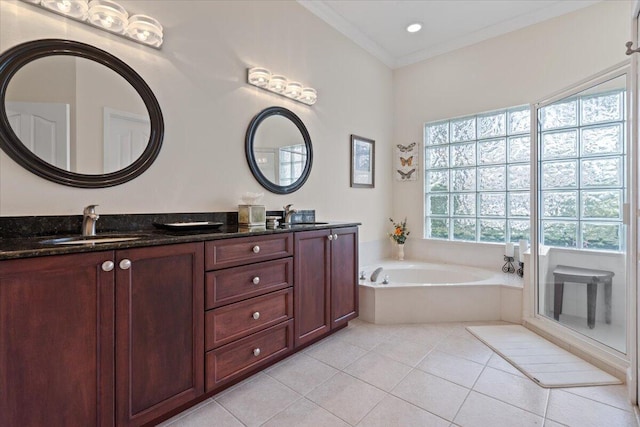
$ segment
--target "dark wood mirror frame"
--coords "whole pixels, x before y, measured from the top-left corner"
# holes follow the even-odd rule
[[[0,55],[0,148],[15,161],[29,171],[50,181],[69,186],[85,188],[97,188],[115,186],[134,179],[148,169],[158,155],[162,144],[164,133],[164,123],[162,113],[157,99],[142,77],[124,62],[112,55],[98,48],[80,42],[60,39],[43,39],[20,44],[9,49]],[[148,144],[140,157],[127,167],[115,172],[95,175],[72,172],[56,167],[43,160],[33,153],[24,145],[13,131],[8,120],[5,99],[10,80],[22,67],[34,60],[54,55],[63,55],[79,57],[91,60],[110,68],[130,83],[140,96],[146,106],[150,120],[150,135]]]
[[[294,192],[302,187],[310,175],[313,157],[313,153],[311,139],[307,130],[301,119],[294,112],[282,107],[269,107],[258,113],[252,120],[248,128],[245,141],[245,151],[248,164],[251,171],[255,178],[263,187],[272,192],[278,194],[289,194]],[[301,175],[295,182],[290,185],[286,186],[279,185],[266,178],[259,168],[254,153],[254,139],[257,131],[260,125],[266,118],[277,115],[282,116],[290,120],[299,130],[303,138],[307,152],[306,161]]]

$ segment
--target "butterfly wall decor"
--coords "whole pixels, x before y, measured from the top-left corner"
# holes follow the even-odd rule
[[[415,167],[407,172],[406,173],[400,170],[397,170],[398,173],[401,178],[401,180],[410,180],[411,178],[411,177],[416,170]]]
[[[394,166],[396,180],[403,182],[410,181],[415,181],[417,180],[419,161],[418,163],[419,155],[419,146],[415,141],[407,145],[396,144]]]
[[[412,166],[412,164],[414,156],[411,156],[407,158],[405,158],[401,156],[400,159],[401,164],[403,167],[406,166]]]
[[[399,144],[397,144],[397,147],[399,151],[404,153],[413,151],[413,150],[416,145],[416,143],[414,142],[406,146]]]

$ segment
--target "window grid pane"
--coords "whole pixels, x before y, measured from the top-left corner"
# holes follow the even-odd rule
[[[426,203],[425,238],[478,242],[516,242],[521,239],[530,239],[530,111],[527,105],[513,108],[425,124]],[[540,159],[541,177],[540,222],[543,245],[599,250],[621,250],[623,246],[622,210],[625,184],[625,91],[611,91],[604,93],[573,97],[540,109]]]
[[[513,108],[432,123],[425,125],[425,154],[426,164],[425,183],[426,199],[425,238],[478,242],[500,242],[529,239],[530,169],[530,111],[527,105]],[[449,176],[443,173],[448,170]]]
[[[625,182],[625,116],[624,109],[625,91],[619,90],[579,97],[568,102],[564,101],[540,109],[542,146],[540,150],[541,184],[541,217],[542,241],[545,245],[596,250],[624,250],[624,239],[622,221]],[[569,127],[567,123],[574,120],[575,114],[580,122]],[[543,125],[546,118],[550,126]],[[574,104],[579,111],[573,111]]]

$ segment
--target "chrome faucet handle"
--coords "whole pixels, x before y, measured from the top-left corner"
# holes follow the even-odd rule
[[[291,206],[293,206],[293,204],[289,204],[284,206],[283,207],[283,208],[285,212],[289,212],[291,210]]]

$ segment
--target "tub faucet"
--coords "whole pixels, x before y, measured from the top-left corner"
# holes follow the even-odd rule
[[[291,209],[291,206],[293,206],[293,204],[289,204],[283,207],[284,213],[284,224],[290,224],[291,222],[291,218],[293,214],[297,213],[297,209]]]
[[[99,219],[99,215],[95,211],[95,207],[99,205],[89,205],[83,209],[83,213],[82,236],[96,236],[96,231],[95,229],[97,220]]]
[[[383,270],[383,268],[382,267],[378,267],[378,268],[374,270],[372,274],[371,273],[370,281],[375,283],[376,282],[379,275]]]

